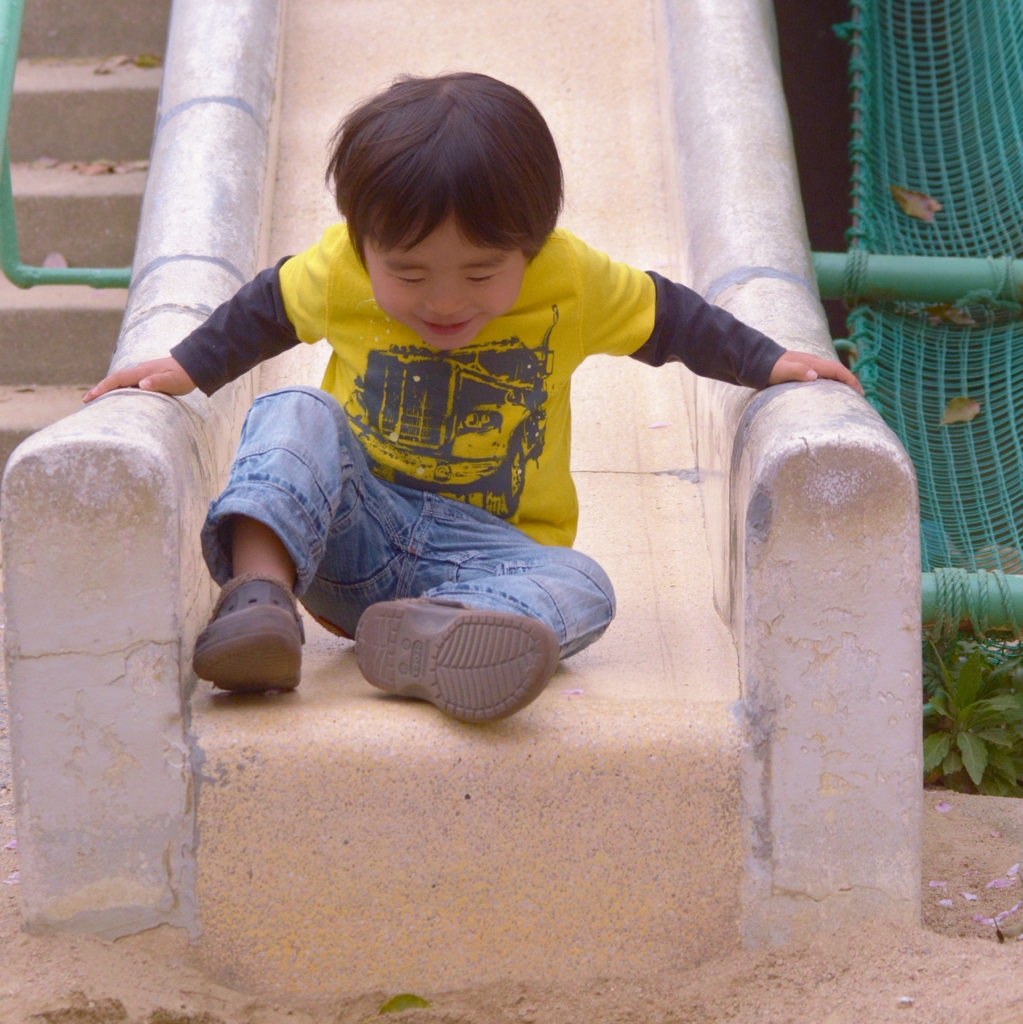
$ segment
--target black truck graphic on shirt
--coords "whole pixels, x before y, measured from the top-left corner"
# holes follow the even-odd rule
[[[546,421],[547,380],[554,364],[549,341],[559,313],[553,306],[553,319],[538,348],[529,348],[517,337],[439,353],[420,347],[396,347],[369,352],[364,376],[359,378],[346,410],[353,430],[365,450],[375,474],[384,479],[466,501],[503,518],[515,514],[522,491],[527,462],[538,459],[543,449]]]

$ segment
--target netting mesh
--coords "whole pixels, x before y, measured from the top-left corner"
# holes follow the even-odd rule
[[[950,256],[1023,256],[1023,3],[1018,0],[853,0],[853,225],[850,244],[880,253]],[[920,490],[924,570],[944,566],[1023,572],[1018,521],[1023,514],[1023,398],[1012,374],[1023,367],[1023,322],[1020,306],[977,293],[957,303],[975,323],[969,327],[939,320],[919,306],[886,304],[854,307],[848,322],[858,353],[856,368],[871,400],[900,438],[915,463]],[[906,215],[891,196],[890,185],[925,193],[943,205],[931,223]],[[948,401],[967,396],[981,405],[972,422],[940,425]]]

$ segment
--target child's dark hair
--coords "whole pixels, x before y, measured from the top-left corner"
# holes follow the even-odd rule
[[[467,240],[479,246],[522,251],[528,259],[536,255],[556,224],[563,200],[563,175],[555,143],[543,116],[522,92],[489,76],[473,73],[456,73],[429,78],[403,77],[347,115],[334,134],[326,177],[361,260],[367,237],[380,249],[410,248],[422,241],[451,214]]]

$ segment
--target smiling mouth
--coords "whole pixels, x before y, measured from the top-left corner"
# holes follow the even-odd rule
[[[443,336],[450,336],[458,334],[470,324],[471,318],[461,322],[450,324],[440,324],[427,321],[422,321],[432,333]]]

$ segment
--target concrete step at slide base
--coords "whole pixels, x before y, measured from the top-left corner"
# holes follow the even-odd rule
[[[18,61],[8,129],[12,162],[30,162],[40,157],[52,157],[64,160],[140,160],[149,157],[162,72],[161,68],[141,68],[130,65],[115,68],[108,74],[95,74],[100,62],[34,61]]]
[[[234,986],[305,998],[375,990],[402,991],[516,979],[630,975],[682,967],[738,948],[741,868],[738,787],[740,732],[729,703],[620,699],[595,684],[578,696],[576,679],[559,671],[536,703],[508,721],[470,726],[447,718],[429,704],[382,695],[361,678],[350,642],[335,638],[308,620],[303,682],[294,693],[240,697],[201,689],[192,706],[197,749],[202,750],[197,890],[202,924],[201,950],[207,967]]]
[[[141,172],[86,175],[70,170],[34,168],[30,165],[13,165],[12,175],[19,246],[23,263],[39,265],[48,253],[59,252],[71,266],[94,267],[123,267],[131,264],[146,174]]]
[[[165,49],[171,0],[146,0],[140,3],[129,0],[89,0],[88,4],[79,0],[26,0],[19,53],[24,58],[56,57],[60,58],[93,57],[121,53],[139,54],[150,53],[162,55]]]
[[[0,476],[11,453],[17,445],[32,433],[78,410],[82,405],[82,398],[87,388],[83,386],[24,387],[0,387]]]
[[[0,361],[0,386],[39,385],[74,385],[94,383],[105,374],[116,343],[127,295],[124,289],[97,290],[79,286],[52,286],[18,289],[0,275],[0,337],[3,341],[3,357]]]

